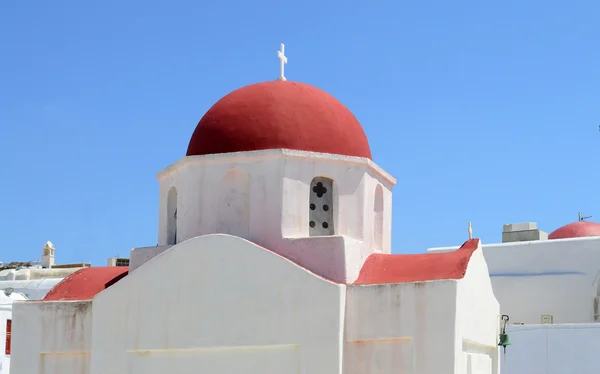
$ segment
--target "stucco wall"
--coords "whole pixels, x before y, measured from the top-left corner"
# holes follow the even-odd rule
[[[344,374],[380,373],[427,374],[455,373],[455,357],[453,348],[455,341],[456,293],[457,281],[444,281],[375,285],[348,286],[345,328],[344,355]]]
[[[140,374],[165,373],[187,373],[192,366],[195,372],[226,373],[240,372],[283,373],[341,373],[342,337],[342,323],[344,316],[345,286],[329,282],[299,267],[291,262],[248,241],[227,235],[209,235],[188,240],[173,247],[154,258],[113,286],[97,295],[94,300],[93,333],[94,352],[91,367],[91,374],[120,373]],[[170,274],[170,277],[157,277],[156,274]]]
[[[385,253],[391,253],[392,188],[396,181],[371,161],[362,158],[288,150],[267,150],[251,152],[185,157],[158,174],[160,185],[159,208],[159,245],[168,245],[173,237],[173,226],[168,223],[176,209],[169,207],[169,195],[173,199],[173,187],[177,192],[177,231],[177,242],[203,235],[221,233],[242,237],[286,256],[292,252],[296,255],[295,262],[322,275],[340,282],[350,282],[356,279],[363,260],[374,250]],[[347,237],[354,245],[340,247],[337,239],[328,242],[323,250],[315,251],[309,238],[309,209],[310,183],[315,176],[333,179],[335,235]],[[316,261],[321,266],[313,269],[303,261],[329,255],[335,252],[335,261]],[[380,197],[375,193],[379,187]]]
[[[543,314],[551,314],[555,323],[585,323],[594,322],[594,299],[599,294],[600,248],[600,237],[493,244],[483,246],[483,251],[489,270],[495,295],[500,304],[501,312],[510,316],[512,322],[519,322],[527,324],[539,324]],[[450,248],[429,249],[430,251],[443,250],[454,250]]]
[[[600,350],[600,324],[566,324],[564,325],[533,325],[511,326],[506,330],[513,344],[507,348],[506,355],[503,359],[502,374],[596,374],[600,372],[600,362],[597,355]]]
[[[92,314],[91,301],[68,301],[66,302],[18,302],[13,304],[13,308],[11,374],[89,374],[89,368]]]
[[[487,265],[480,247],[472,255],[464,278],[458,281],[457,292],[456,315],[457,326],[456,333],[457,338],[456,353],[456,373],[483,373],[498,374],[500,369],[497,342],[498,344],[500,305],[494,295]]]

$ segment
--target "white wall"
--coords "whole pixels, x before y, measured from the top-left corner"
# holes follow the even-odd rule
[[[88,374],[92,331],[91,330],[92,314],[91,301],[27,302],[13,303],[11,374]]]
[[[241,372],[322,374],[341,373],[342,341],[342,322],[344,318],[345,286],[332,283],[303,269],[286,259],[243,239],[226,235],[210,235],[189,240],[170,248],[95,297],[93,304],[93,350],[91,374],[120,373],[141,374],[164,373],[179,374],[188,373],[192,366],[195,372],[228,373]],[[170,274],[170,277],[157,277],[157,274]]]
[[[7,339],[7,320],[12,320],[12,306],[15,301],[22,301],[27,299],[21,293],[14,292],[7,296],[2,292],[0,295],[0,374],[8,374],[10,371],[10,355],[5,355]]]
[[[381,374],[395,372],[405,374],[436,374],[455,373],[455,359],[454,346],[455,342],[456,294],[457,281],[452,280],[443,281],[374,285],[347,286],[344,355],[344,374]]]
[[[471,256],[465,277],[458,281],[456,311],[457,330],[456,355],[456,363],[457,373],[483,373],[498,374],[500,369],[498,350],[500,306],[494,295],[487,265],[480,246]]]
[[[553,315],[554,323],[585,323],[594,322],[594,299],[599,293],[600,281],[600,237],[565,239],[483,245],[483,251],[489,270],[495,295],[500,304],[502,313],[510,316],[512,322],[519,322],[527,324],[539,324],[544,313]],[[440,248],[429,251],[450,250],[454,248]]]
[[[497,344],[498,340],[499,305],[494,296],[486,263],[480,248],[471,255],[466,275],[463,279],[396,284],[349,286],[347,292],[344,356],[344,374],[351,374],[396,372],[400,373],[429,374],[459,373],[498,374],[500,369]]]
[[[216,233],[224,233],[241,237],[277,252],[316,273],[339,282],[351,282],[355,280],[366,257],[375,250],[385,253],[391,253],[392,188],[396,181],[370,160],[362,158],[288,150],[266,150],[251,152],[185,157],[158,174],[160,185],[159,210],[159,246],[169,244],[169,223],[168,195],[174,186],[177,191],[177,236],[178,242],[198,236]],[[320,176],[333,179],[335,236],[309,238],[309,200],[311,179]],[[381,211],[375,211],[375,192],[379,185],[382,192]]]
[[[511,326],[506,330],[513,344],[507,347],[506,354],[502,359],[502,374],[596,374],[600,372],[600,362],[597,357],[600,350],[600,324],[564,324],[562,325],[533,325]]]

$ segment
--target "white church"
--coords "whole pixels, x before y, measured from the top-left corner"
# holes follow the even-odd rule
[[[282,67],[279,79],[245,86],[224,96],[203,115],[191,137],[186,156],[157,174],[160,185],[158,246],[132,249],[129,267],[87,268],[68,276],[39,301],[18,302],[13,305],[11,374],[204,373],[318,374],[345,373],[499,373],[499,304],[495,299],[479,240],[467,240],[459,250],[446,253],[411,255],[391,254],[392,188],[397,181],[372,161],[369,143],[359,122],[343,104],[317,87],[286,80],[283,74],[284,50],[279,51]]]
[[[317,87],[286,80],[283,67],[287,60],[281,47],[279,79],[248,85],[225,95],[204,114],[192,134],[186,155],[159,173],[158,246],[132,249],[128,267],[88,267],[78,270],[54,286],[40,301],[14,301],[10,318],[12,333],[9,339],[11,374],[202,373],[401,374],[500,374],[572,374],[598,374],[593,355],[600,346],[584,352],[574,342],[584,338],[599,342],[598,315],[600,256],[600,225],[582,220],[547,235],[532,224],[505,225],[502,244],[484,245],[472,237],[460,246],[431,249],[422,254],[391,254],[392,189],[397,181],[372,161],[369,143],[359,122],[343,104]],[[564,345],[548,345],[549,335],[566,331]],[[572,357],[574,348],[589,366],[574,366]],[[513,341],[504,354],[503,344],[507,344],[505,330]]]

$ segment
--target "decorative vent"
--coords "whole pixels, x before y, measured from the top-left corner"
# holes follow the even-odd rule
[[[553,315],[549,314],[545,314],[541,316],[541,324],[553,324]]]

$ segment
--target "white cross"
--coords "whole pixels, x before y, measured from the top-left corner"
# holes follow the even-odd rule
[[[468,223],[468,228],[469,238],[471,241],[472,237],[472,228],[470,220]]]
[[[284,54],[284,44],[282,43],[280,47],[280,52],[279,50],[277,54],[280,61],[280,75],[278,79],[282,81],[286,81],[286,79],[284,75],[284,66],[287,62],[287,58]]]

